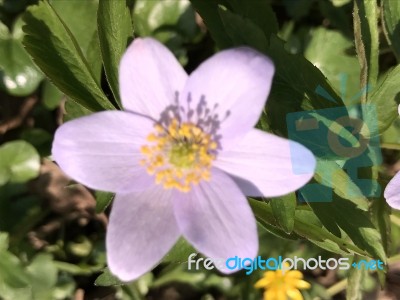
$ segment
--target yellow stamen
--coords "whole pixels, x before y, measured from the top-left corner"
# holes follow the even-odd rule
[[[141,147],[141,153],[146,157],[139,162],[144,166],[149,174],[154,175],[156,184],[162,184],[164,188],[169,189],[174,188],[184,192],[190,191],[192,185],[196,185],[203,180],[209,181],[211,177],[210,171],[212,163],[215,159],[215,151],[218,145],[212,139],[211,135],[205,132],[199,127],[192,123],[182,123],[181,125],[177,119],[172,119],[169,125],[165,128],[158,124],[155,127],[155,131],[149,134],[147,138],[149,145],[145,145]]]

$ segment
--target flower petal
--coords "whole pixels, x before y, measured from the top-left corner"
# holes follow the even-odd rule
[[[396,209],[400,209],[400,172],[398,172],[390,181],[386,187],[384,192],[384,196],[387,202],[391,207]]]
[[[298,280],[296,283],[296,287],[300,289],[307,289],[311,288],[311,284],[303,280]]]
[[[176,93],[182,90],[187,79],[187,74],[172,53],[163,45],[154,39],[148,38],[136,38],[128,48],[122,58],[120,63],[119,76],[120,91],[123,107],[128,110],[150,116],[155,119],[159,119],[161,112],[176,99]]]
[[[94,189],[115,192],[126,192],[143,189],[153,184],[154,180],[147,174],[143,166],[138,165],[142,155],[139,151],[145,140],[146,135],[150,133],[153,128],[153,122],[148,119],[131,113],[115,111],[97,113],[70,121],[64,124],[56,131],[52,151],[53,157],[65,173],[73,179]]]
[[[235,147],[235,149],[220,152],[214,166],[232,175],[235,180],[242,190],[247,196],[258,196],[273,197],[283,195],[296,190],[308,182],[313,175],[316,163],[314,156],[309,150],[300,144],[253,128]]]
[[[276,296],[278,292],[277,288],[269,288],[271,289],[267,289],[264,293],[264,300],[275,300],[277,299]]]
[[[275,285],[275,286],[266,290],[264,294],[264,299],[267,300],[287,300],[286,293],[286,289],[284,285]]]
[[[283,288],[278,289],[277,287],[276,296],[276,300],[287,300],[286,290],[287,289]]]
[[[287,291],[287,295],[291,298],[289,299],[296,300],[303,300],[303,297],[301,293],[298,289],[288,289]]]
[[[254,286],[256,288],[268,288],[269,285],[274,281],[276,276],[274,271],[268,271],[264,273],[264,277],[257,281]]]
[[[297,270],[291,270],[287,272],[286,277],[292,279],[292,280],[295,279],[302,279],[303,277],[303,276],[302,272],[301,272]]]
[[[230,177],[222,172],[216,169],[212,171],[211,182],[203,181],[198,186],[194,186],[189,193],[175,193],[177,194],[173,202],[176,219],[183,235],[197,250],[209,257],[215,259],[227,259],[235,256],[253,258],[257,255],[258,249],[258,239],[256,222],[247,200]],[[226,273],[233,272],[222,267],[221,271]]]
[[[110,271],[119,278],[124,281],[129,281],[134,280],[153,268],[171,248],[180,236],[180,232],[175,220],[171,200],[172,191],[167,191],[158,185],[145,191],[128,194],[117,194],[114,201],[110,217],[110,222],[108,226],[106,239],[107,259]]]
[[[198,107],[203,97],[209,111],[209,116],[218,115],[220,128],[218,134],[222,135],[221,144],[223,148],[231,147],[235,142],[239,138],[252,128],[254,127],[260,116],[267,99],[270,89],[274,72],[274,67],[270,59],[258,52],[250,48],[245,47],[242,47],[219,52],[203,63],[191,74],[180,98],[180,102],[186,102],[191,99],[190,105],[194,112],[199,116]],[[204,119],[205,109],[201,109],[201,118],[197,117],[197,119]]]

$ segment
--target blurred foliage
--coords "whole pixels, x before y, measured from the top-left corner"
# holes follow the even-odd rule
[[[44,77],[34,64],[22,45],[21,41],[23,37],[22,27],[24,23],[21,19],[17,19],[14,23],[11,32],[6,25],[0,22],[0,87],[11,95],[20,96],[25,96],[30,94],[36,90],[40,82]]]
[[[0,157],[2,158],[0,162],[0,185],[4,185],[8,182],[25,182],[38,176],[39,172],[40,164],[40,158],[37,152],[33,146],[27,142],[21,141],[15,141],[6,143],[0,147]]]
[[[165,299],[171,290],[184,299],[260,299],[262,291],[254,290],[253,285],[262,275],[259,269],[249,277],[242,271],[229,276],[211,270],[187,270],[187,257],[196,251],[182,238],[156,268],[133,283],[123,283],[113,276],[106,267],[104,239],[110,204],[114,195],[89,189],[68,179],[51,160],[51,144],[55,130],[62,122],[105,109],[121,109],[118,87],[118,65],[125,48],[136,36],[152,36],[167,45],[187,70],[191,71],[217,50],[246,44],[272,57],[276,70],[271,95],[258,125],[262,129],[285,137],[289,135],[287,121],[288,114],[302,112],[317,119],[324,132],[338,135],[344,143],[355,146],[362,137],[369,138],[379,135],[383,152],[383,164],[361,168],[359,172],[364,178],[377,179],[383,189],[393,174],[399,170],[400,130],[397,109],[400,91],[399,56],[400,5],[398,1],[352,0],[134,0],[109,1],[105,0],[0,0],[0,299],[82,299],[82,292],[86,299]],[[264,257],[284,256],[289,257],[364,257],[384,260],[400,252],[400,213],[390,211],[381,193],[377,196],[365,196],[345,167],[350,164],[346,158],[326,154],[323,142],[315,138],[315,154],[318,159],[318,168],[312,183],[323,185],[323,189],[312,194],[304,190],[274,199],[249,199],[259,225],[260,255]],[[317,270],[305,272],[306,280],[312,283],[312,288],[304,293],[305,299],[344,299],[345,279],[349,279],[347,286],[347,299],[365,299],[367,292],[375,298],[379,286],[391,272],[371,273]],[[318,111],[342,106],[346,116],[377,120],[377,129],[372,132],[363,127],[357,131]],[[326,187],[332,191],[333,201],[329,203],[316,203],[309,200],[317,194],[323,199],[328,195]],[[360,103],[373,104],[374,110],[353,108]],[[368,157],[371,161],[382,163],[372,151]],[[328,171],[336,176],[327,179],[323,174]],[[354,1],[356,8],[353,19]]]

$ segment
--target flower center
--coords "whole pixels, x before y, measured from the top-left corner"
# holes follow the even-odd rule
[[[141,164],[146,167],[148,173],[155,176],[155,180],[157,184],[162,184],[165,189],[175,188],[181,191],[186,192],[190,191],[192,184],[197,184],[202,180],[209,180],[211,176],[211,166],[216,154],[217,143],[212,140],[211,135],[202,130],[202,128],[195,124],[189,122],[181,123],[174,117],[168,125],[164,127],[159,124],[155,124],[155,131],[149,134],[147,138],[149,145],[145,145],[141,147],[141,151],[145,158],[141,160]]]
[[[172,146],[169,155],[169,162],[173,165],[179,168],[184,168],[182,169],[190,168],[194,166],[196,162],[195,158],[196,154],[196,150],[194,148],[192,144],[185,142],[181,142]]]

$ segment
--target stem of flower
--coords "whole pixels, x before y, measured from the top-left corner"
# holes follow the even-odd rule
[[[329,288],[327,290],[328,295],[330,295],[332,297],[337,294],[345,290],[347,286],[348,280],[346,279],[344,279],[336,283]]]

